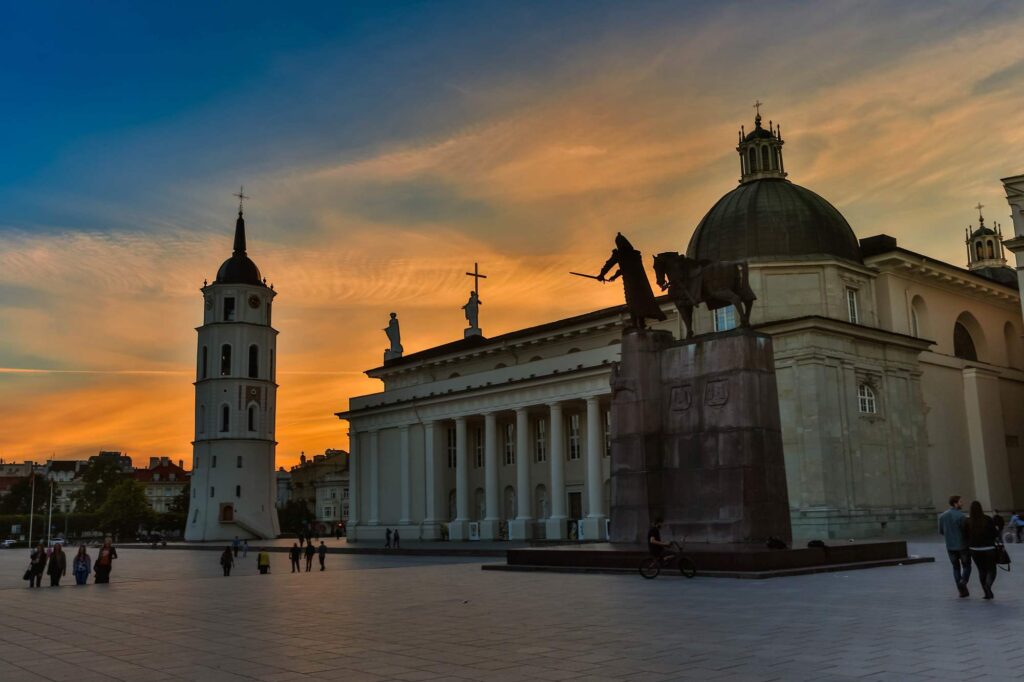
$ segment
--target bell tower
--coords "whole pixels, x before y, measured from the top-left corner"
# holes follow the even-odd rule
[[[256,265],[247,255],[241,191],[232,255],[221,266],[213,283],[203,283],[203,324],[198,328],[197,365],[195,385],[195,426],[189,512],[185,532],[186,541],[228,540],[233,538],[268,539],[279,534],[275,497],[276,338],[278,333],[271,325],[272,302],[277,293],[262,278]]]
[[[741,184],[759,179],[774,178],[784,179],[787,175],[784,169],[782,150],[784,143],[781,134],[781,129],[770,120],[768,129],[762,128],[762,118],[759,110],[762,103],[758,100],[754,106],[756,110],[755,127],[749,134],[742,127],[738,134],[739,140],[737,148],[741,163]]]
[[[968,255],[968,269],[973,271],[988,268],[1001,268],[1007,266],[1003,245],[1001,227],[998,223],[994,223],[994,229],[986,226],[984,217],[981,211],[984,206],[980,203],[975,207],[979,213],[979,226],[975,229],[968,225],[965,232]]]

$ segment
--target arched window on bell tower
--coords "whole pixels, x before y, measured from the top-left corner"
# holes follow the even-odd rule
[[[223,404],[221,408],[221,417],[220,432],[225,433],[230,430],[230,408],[227,404]]]
[[[232,348],[230,344],[223,344],[221,350],[220,375],[223,376],[231,376],[231,362]]]
[[[248,357],[248,378],[258,378],[258,372],[259,350],[257,345],[253,344],[249,346]]]

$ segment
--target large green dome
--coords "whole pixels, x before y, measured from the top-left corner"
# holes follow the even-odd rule
[[[715,260],[746,260],[775,259],[793,256],[822,256],[862,262],[858,241],[851,227],[839,211],[827,201],[815,193],[783,178],[764,178],[743,183],[720,199],[701,220],[689,242],[686,254],[692,258]]]

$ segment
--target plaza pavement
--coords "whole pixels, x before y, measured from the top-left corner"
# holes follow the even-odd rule
[[[26,550],[0,550],[0,680],[262,680],[651,680],[900,680],[1008,680],[1024,678],[1024,656],[1017,631],[1024,613],[1020,572],[998,574],[995,602],[981,601],[974,577],[972,598],[957,599],[941,544],[914,544],[912,553],[936,555],[937,563],[756,581],[668,577],[646,582],[637,576],[489,572],[479,568],[487,559],[330,554],[327,572],[290,575],[284,556],[272,555],[273,574],[257,576],[253,552],[230,579],[221,576],[216,553],[125,549],[115,564],[111,585],[29,590],[21,580]],[[1024,565],[1024,546],[1010,546],[1011,554]]]

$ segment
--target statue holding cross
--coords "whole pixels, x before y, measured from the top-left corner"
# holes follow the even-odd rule
[[[466,304],[462,307],[469,326],[464,330],[464,339],[473,336],[482,336],[482,331],[479,326],[479,306],[483,304],[479,297],[479,280],[488,277],[479,273],[478,263],[474,263],[474,271],[465,273],[466,275],[474,278],[474,287],[470,294],[469,299]]]

